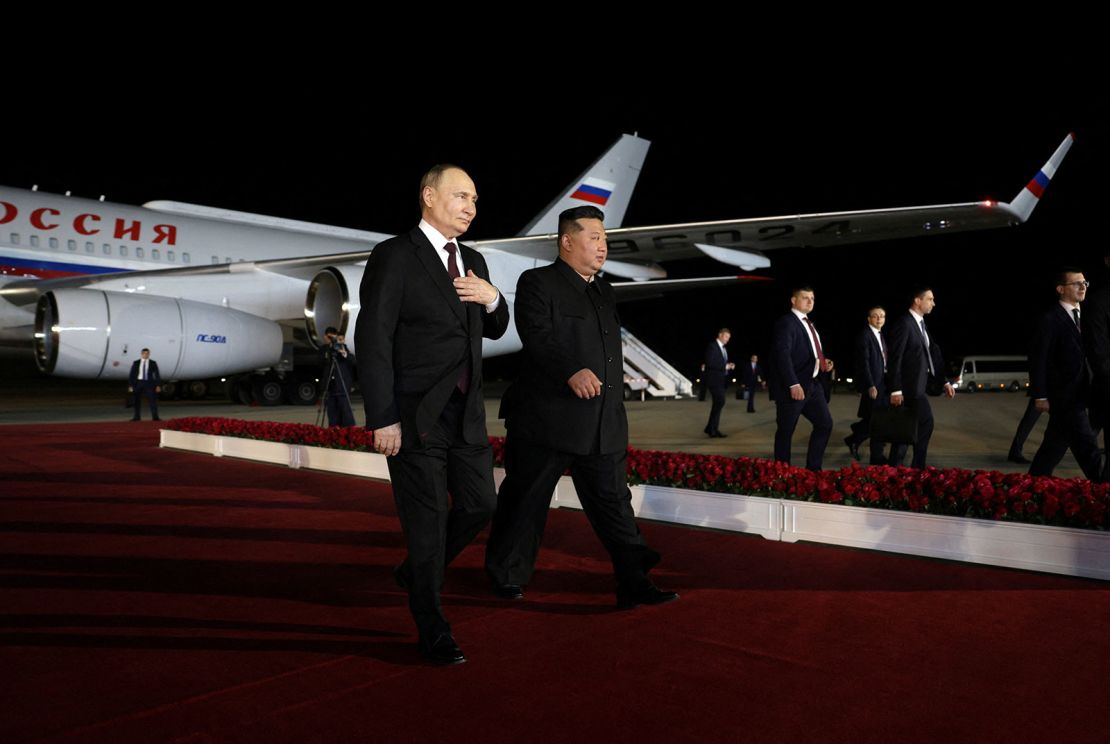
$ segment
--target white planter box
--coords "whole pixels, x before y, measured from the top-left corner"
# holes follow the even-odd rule
[[[299,467],[347,474],[390,481],[386,456],[374,453],[296,445],[291,447],[296,463],[293,467]]]
[[[782,500],[763,497],[647,485],[633,488],[634,494],[633,503],[637,516],[649,519],[761,535],[768,539],[779,540],[782,529]],[[640,504],[636,503],[635,492],[638,487],[643,494]]]
[[[782,540],[788,542],[803,540],[908,554],[1110,580],[1110,533],[1058,527],[1021,524],[796,501],[782,501],[784,512]]]
[[[1110,533],[1076,529],[1010,523],[825,504],[655,486],[633,486],[631,503],[637,516],[653,520],[754,534],[786,542],[807,541],[1110,580]],[[386,480],[390,480],[384,455],[162,430],[160,446],[222,456],[229,456]],[[562,476],[552,496],[551,507],[582,509],[570,477]],[[498,487],[504,477],[504,470],[496,467],[493,476]]]

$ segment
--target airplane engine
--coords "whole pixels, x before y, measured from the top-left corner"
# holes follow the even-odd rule
[[[282,354],[283,336],[280,326],[272,321],[229,308],[168,297],[81,288],[56,290],[40,296],[36,309],[34,341],[37,364],[44,372],[64,377],[126,379],[142,348],[149,348],[163,379],[197,379],[234,374],[277,365]]]
[[[359,309],[359,294],[364,266],[348,266],[328,267],[322,270],[310,281],[304,308],[307,334],[314,345],[320,347],[326,328],[333,325],[341,334],[346,336],[345,343],[356,355],[354,331]]]

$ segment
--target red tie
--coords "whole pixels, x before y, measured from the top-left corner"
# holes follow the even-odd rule
[[[449,253],[448,262],[448,271],[451,278],[460,278],[460,273],[456,259],[457,246],[453,241],[449,241],[443,248]],[[461,393],[465,394],[468,392],[470,380],[470,364],[469,360],[462,366],[457,383],[457,387]]]
[[[817,352],[818,364],[818,372],[823,372],[826,367],[825,359],[821,345],[813,323],[806,315],[805,320],[808,326]]]

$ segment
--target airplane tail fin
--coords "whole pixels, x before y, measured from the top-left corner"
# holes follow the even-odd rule
[[[556,233],[558,228],[558,214],[566,209],[591,204],[603,210],[607,227],[619,227],[622,222],[651,142],[634,135],[625,134],[600,158],[596,161],[522,231],[519,236]]]
[[[1074,141],[1074,134],[1069,133],[1048,161],[1013,200],[1009,206],[1023,223],[1028,219]]]

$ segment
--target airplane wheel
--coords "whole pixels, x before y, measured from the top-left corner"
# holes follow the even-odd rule
[[[264,406],[272,406],[280,404],[283,398],[284,392],[282,386],[281,381],[275,378],[262,376],[255,379],[252,383],[251,388],[254,399],[260,404]]]
[[[623,387],[623,401],[630,401],[634,399],[634,392],[629,385],[625,384]]]
[[[208,384],[202,380],[195,380],[187,383],[186,386],[187,392],[189,397],[195,399],[202,399],[208,394]]]
[[[306,378],[300,378],[288,383],[286,387],[286,398],[291,404],[300,405],[312,405],[316,402],[318,395],[317,386],[314,380]]]
[[[159,397],[163,399],[173,399],[178,393],[177,383],[172,381],[169,382],[163,382],[161,386],[162,389]]]
[[[231,396],[233,402],[248,406],[252,405],[254,401],[252,386],[249,378],[240,378],[231,388]]]

